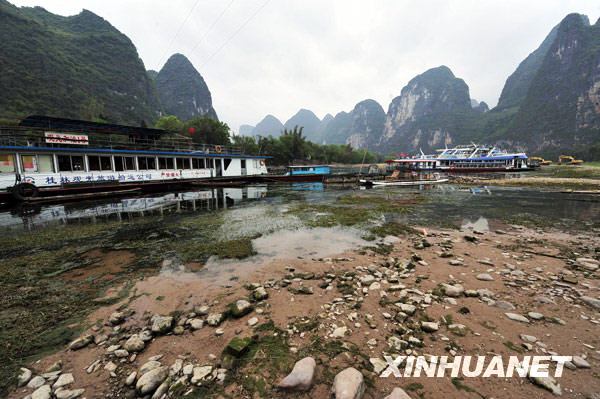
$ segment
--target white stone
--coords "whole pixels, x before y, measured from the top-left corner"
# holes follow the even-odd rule
[[[525,317],[521,315],[513,313],[505,313],[506,317],[507,317],[511,320],[525,323],[529,323],[529,320]]]
[[[209,365],[205,366],[197,367],[194,367],[193,371],[193,375],[191,379],[191,383],[194,384],[198,384],[202,382],[206,377],[210,375],[213,369],[213,367]]]
[[[347,368],[339,373],[335,376],[332,388],[332,393],[336,399],[361,399],[365,391],[363,375],[359,371],[354,368]]]
[[[34,399],[50,399],[51,397],[51,393],[52,391],[50,386],[48,385],[43,385],[39,387],[32,393],[31,398]]]
[[[68,385],[72,384],[74,382],[74,378],[72,374],[70,373],[66,373],[61,375],[60,376],[54,384],[52,389],[55,389]]]
[[[305,391],[311,388],[315,374],[316,362],[312,357],[307,357],[295,363],[293,369],[289,375],[287,376],[279,383],[278,388],[286,390],[297,391]]]
[[[250,318],[247,322],[247,323],[249,326],[253,326],[257,324],[259,320],[257,317],[254,317]]]
[[[152,392],[167,378],[168,374],[168,369],[165,365],[164,367],[159,367],[151,370],[142,375],[138,380],[136,384],[136,389],[140,395],[144,395],[148,394]]]
[[[37,377],[34,377],[28,382],[27,387],[31,389],[36,389],[40,387],[46,383],[44,382],[46,382],[44,378],[40,376],[35,376]]]
[[[394,388],[390,395],[387,396],[383,399],[411,399],[409,395],[402,389],[398,387],[397,387],[395,388]]]

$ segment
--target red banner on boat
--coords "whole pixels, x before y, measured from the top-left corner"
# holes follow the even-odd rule
[[[81,135],[69,134],[53,132],[45,132],[46,143],[68,144],[83,145],[88,145],[88,135]]]

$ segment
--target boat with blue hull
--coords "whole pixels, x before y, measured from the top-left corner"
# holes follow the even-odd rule
[[[388,161],[386,162],[395,164],[399,169],[410,171],[442,171],[452,173],[505,172],[526,171],[534,168],[529,164],[529,159],[525,153],[510,153],[492,146],[472,144],[471,145],[459,146],[452,148],[438,149],[437,154],[429,155],[422,154],[408,158],[400,158]]]

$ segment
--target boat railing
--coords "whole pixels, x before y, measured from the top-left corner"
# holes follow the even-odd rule
[[[69,132],[68,135],[87,135],[87,141],[82,141],[63,139],[61,143],[53,143],[42,133],[11,129],[0,128],[0,146],[34,147],[51,147],[70,148],[145,151],[183,152],[190,153],[207,154],[242,155],[241,149],[237,146],[225,145],[202,144],[193,142],[191,138],[179,137],[167,137],[145,138],[120,135],[110,135],[94,133],[81,133]]]

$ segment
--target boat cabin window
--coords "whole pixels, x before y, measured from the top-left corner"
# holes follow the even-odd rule
[[[158,163],[159,169],[174,169],[174,159],[172,158],[159,157],[158,159]]]
[[[180,169],[190,169],[190,159],[186,158],[176,158],[177,164],[177,168]]]
[[[28,173],[53,173],[54,171],[52,156],[50,155],[43,155],[27,154],[21,156],[23,172]]]
[[[13,155],[7,154],[0,154],[0,173],[10,173],[15,172],[14,157]]]
[[[230,159],[224,159],[224,169],[227,170],[229,166],[230,165],[232,160]]]
[[[139,170],[156,170],[156,161],[154,157],[138,157],[138,164]]]
[[[193,169],[203,169],[206,167],[205,164],[205,159],[201,158],[193,158],[192,161],[192,165]]]
[[[115,167],[115,171],[129,171],[136,170],[135,165],[135,161],[134,157],[129,157],[115,156],[114,159]]]
[[[111,160],[111,156],[88,156],[89,170],[92,171],[111,171],[112,169]]]
[[[243,159],[239,162],[241,162],[241,167],[242,169],[246,169],[246,160]]]
[[[84,165],[84,161],[83,156],[76,155],[70,156],[72,155],[57,155],[58,165],[58,172],[69,171],[85,171]]]

